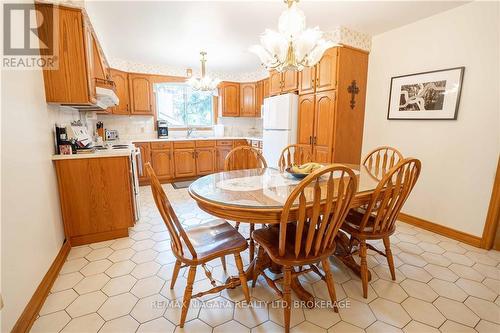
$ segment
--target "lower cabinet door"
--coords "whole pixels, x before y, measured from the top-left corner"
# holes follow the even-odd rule
[[[172,178],[173,174],[172,165],[172,154],[171,150],[151,150],[151,160],[153,168],[156,174],[160,178]]]
[[[204,175],[216,172],[215,171],[215,148],[210,148],[202,149],[198,148],[196,151],[196,169],[197,175]]]
[[[223,147],[218,147],[217,150],[217,171],[224,171],[225,161],[226,157],[232,149],[230,146],[229,148]]]
[[[196,168],[195,149],[174,149],[175,178],[189,177],[196,176]]]
[[[314,151],[314,157],[313,161],[319,163],[329,163],[331,162],[331,158],[330,149],[327,147],[321,147],[315,146]]]

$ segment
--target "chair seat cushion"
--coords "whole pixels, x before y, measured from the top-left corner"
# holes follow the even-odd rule
[[[287,236],[284,256],[279,256],[279,240],[280,228],[276,225],[270,225],[254,231],[252,234],[254,241],[261,245],[274,262],[283,265],[303,265],[311,263],[315,263],[326,257],[331,256],[335,250],[335,242],[333,242],[332,246],[324,251],[319,251],[318,255],[314,255],[314,244],[308,255],[306,257],[304,250],[304,244],[306,243],[307,231],[307,224],[304,228],[304,231],[302,235],[302,249],[298,256],[295,256],[295,242],[296,228],[294,223],[289,223],[287,227]]]
[[[247,241],[235,228],[226,221],[222,219],[215,219],[210,221],[186,230],[186,233],[198,256],[196,260],[208,261],[225,254],[229,254],[244,251],[247,247]],[[189,250],[185,244],[183,244],[183,251],[185,259],[193,259]]]

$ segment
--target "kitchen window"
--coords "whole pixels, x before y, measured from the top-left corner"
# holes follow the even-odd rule
[[[214,121],[213,98],[212,92],[195,91],[191,87],[184,83],[156,83],[155,87],[157,114],[158,119],[167,121],[170,127],[205,127],[212,126]]]

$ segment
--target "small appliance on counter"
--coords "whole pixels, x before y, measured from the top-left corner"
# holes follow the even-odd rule
[[[158,120],[157,123],[157,128],[158,138],[160,139],[164,138],[168,138],[168,126],[167,121],[163,120]]]
[[[55,126],[56,148],[56,153],[59,154],[70,155],[76,153],[76,148],[74,142],[73,142],[68,138],[66,126],[57,124]]]
[[[119,134],[117,130],[105,129],[105,141],[114,141],[119,140]]]

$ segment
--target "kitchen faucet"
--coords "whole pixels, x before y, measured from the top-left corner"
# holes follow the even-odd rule
[[[187,137],[190,137],[193,132],[194,132],[195,128],[192,127],[188,127],[187,130]]]

